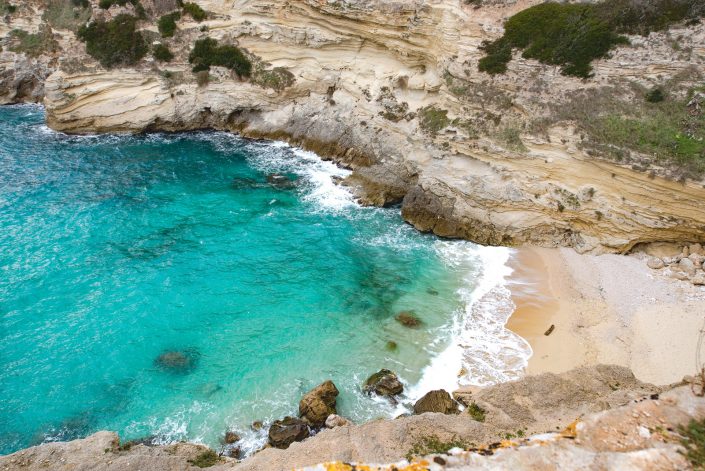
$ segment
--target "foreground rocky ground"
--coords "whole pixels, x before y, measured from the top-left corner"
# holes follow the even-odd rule
[[[596,469],[688,469],[690,465],[683,453],[681,428],[692,419],[705,420],[705,399],[694,394],[690,385],[659,387],[639,382],[626,368],[599,365],[559,374],[543,374],[477,391],[456,393],[456,397],[472,406],[457,414],[426,413],[389,420],[379,420],[360,425],[346,425],[323,431],[284,450],[268,448],[241,462],[225,457],[204,460],[208,450],[200,445],[182,443],[166,446],[121,446],[116,433],[100,432],[85,439],[66,443],[49,443],[0,457],[0,470],[133,470],[142,469],[179,470],[198,469],[194,464],[207,465],[213,469],[258,470],[317,469],[343,470],[362,469]],[[376,464],[370,468],[359,467]]]
[[[243,0],[235,2],[196,0],[207,14],[201,23],[183,15],[172,38],[161,38],[156,27],[157,18],[177,9],[176,0],[141,0],[146,16],[137,23],[148,42],[168,45],[175,57],[166,64],[148,56],[134,65],[106,70],[87,54],[74,33],[81,21],[113,18],[122,13],[139,14],[130,2],[103,10],[95,0],[86,3],[55,0],[50,10],[41,0],[26,0],[0,23],[3,48],[0,54],[0,103],[44,102],[50,128],[72,133],[170,131],[211,127],[238,132],[246,136],[288,140],[355,169],[348,183],[365,204],[402,204],[402,216],[419,229],[487,244],[569,246],[585,253],[624,252],[641,243],[664,241],[689,243],[705,241],[705,191],[701,175],[669,159],[605,136],[630,126],[645,126],[650,137],[664,126],[637,121],[658,115],[663,109],[645,102],[646,91],[662,86],[679,117],[700,120],[705,95],[692,92],[702,85],[705,60],[705,26],[701,23],[677,24],[667,31],[630,37],[630,45],[617,48],[610,57],[593,62],[594,77],[583,79],[561,75],[559,69],[516,56],[505,75],[491,76],[478,70],[482,42],[500,37],[504,20],[539,0],[461,1],[414,1],[376,0],[327,2],[316,0]],[[209,76],[200,82],[187,60],[195,40],[207,37],[244,48],[256,63],[249,81],[222,67],[212,67]],[[52,27],[44,49],[22,49],[10,32],[17,29],[36,34]],[[628,142],[635,131],[619,135]]]

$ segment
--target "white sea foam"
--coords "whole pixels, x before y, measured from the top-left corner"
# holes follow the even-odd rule
[[[484,247],[466,242],[452,241],[438,241],[436,247],[443,260],[455,269],[464,270],[463,286],[457,291],[464,305],[455,313],[451,329],[451,341],[448,347],[432,358],[431,363],[423,370],[421,380],[409,390],[409,397],[416,399],[430,390],[441,388],[451,391],[463,384],[485,386],[515,379],[521,377],[532,353],[530,346],[525,340],[507,329],[506,324],[515,307],[511,299],[511,294],[506,286],[507,278],[513,272],[507,263],[511,253],[510,249],[502,247]]]

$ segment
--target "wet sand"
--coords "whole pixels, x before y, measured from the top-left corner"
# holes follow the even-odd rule
[[[510,263],[514,270],[509,287],[517,307],[507,326],[530,342],[533,352],[527,368],[527,374],[566,371],[577,366],[601,363],[610,363],[630,367],[639,380],[660,384],[674,383],[696,371],[696,355],[699,333],[705,319],[705,287],[696,287],[686,282],[677,281],[647,267],[645,259],[638,256],[603,255],[599,256],[580,255],[569,249],[522,248],[516,251]],[[554,328],[550,335],[544,335],[552,324]]]

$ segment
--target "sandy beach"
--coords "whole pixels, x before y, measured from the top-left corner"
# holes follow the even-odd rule
[[[570,249],[521,248],[515,252],[510,263],[514,270],[510,287],[516,308],[507,327],[528,340],[533,350],[526,374],[566,371],[576,366],[609,363],[630,367],[639,380],[661,385],[677,382],[696,371],[698,336],[705,320],[705,288],[667,277],[661,271],[648,269],[644,255],[604,255],[600,256],[580,255]],[[551,335],[544,335],[553,324]]]

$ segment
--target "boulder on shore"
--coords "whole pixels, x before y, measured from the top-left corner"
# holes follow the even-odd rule
[[[370,376],[365,382],[363,386],[363,391],[368,394],[374,393],[381,396],[392,396],[400,394],[403,392],[403,385],[399,380],[395,373],[386,369],[381,369],[380,371]]]
[[[336,398],[340,392],[331,380],[327,380],[304,395],[299,404],[299,416],[315,427],[322,427],[325,423],[327,418],[332,414],[336,414]]]
[[[458,404],[447,391],[441,389],[431,391],[425,395],[414,404],[414,414],[420,414],[428,412],[436,412],[446,414],[459,414],[459,409]]]
[[[310,431],[306,422],[301,419],[292,417],[284,417],[286,418],[273,422],[269,430],[268,437],[269,443],[274,447],[282,449],[286,449],[294,442],[304,440],[310,436]]]
[[[336,414],[332,414],[326,419],[325,424],[326,428],[334,428],[343,426],[352,425],[352,422],[347,419]]]

